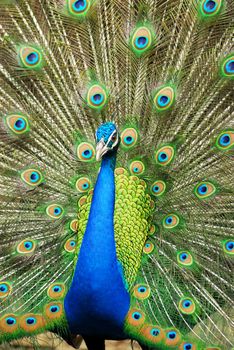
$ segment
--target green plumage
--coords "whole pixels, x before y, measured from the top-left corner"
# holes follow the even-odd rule
[[[120,144],[115,172],[116,195],[114,225],[117,257],[122,266],[125,285],[131,297],[131,306],[125,320],[126,335],[151,348],[194,350],[218,346],[223,350],[231,349],[233,340],[231,334],[233,298],[233,219],[234,79],[234,4],[232,0],[127,0],[102,0],[77,2],[66,0],[10,0],[1,2],[0,49],[0,209],[0,342],[37,334],[46,330],[54,331],[72,343],[63,307],[64,298],[70,286],[86,227],[99,166],[95,159],[95,131],[103,122],[114,121],[120,131]],[[135,312],[140,314],[139,319],[134,319]],[[175,337],[170,338],[171,332],[175,332]]]

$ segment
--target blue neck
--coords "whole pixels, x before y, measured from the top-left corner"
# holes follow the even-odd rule
[[[114,237],[114,225],[113,220],[114,218],[115,192],[114,171],[116,159],[116,155],[113,157],[107,157],[103,159],[100,171],[98,175],[91,206],[89,218],[84,238],[82,245],[88,244],[88,249],[92,254],[93,257],[105,256],[105,259],[116,260],[116,253]],[[98,265],[102,265],[103,261],[98,261]],[[105,247],[109,247],[108,251],[106,251]]]
[[[117,260],[114,232],[115,183],[114,178],[114,171],[116,159],[115,153],[110,156],[104,157],[95,187],[88,221],[85,233],[81,247],[72,283],[65,299],[65,309],[68,322],[72,332],[77,332],[83,335],[103,335],[104,338],[116,339],[124,337],[123,330],[124,319],[129,308],[129,295],[124,286],[123,277],[121,273],[120,265]]]

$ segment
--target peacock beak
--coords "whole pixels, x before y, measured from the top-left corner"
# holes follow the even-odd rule
[[[96,150],[96,160],[99,161],[102,159],[103,155],[107,153],[108,149],[108,148],[105,143],[103,139],[102,139],[97,143]]]

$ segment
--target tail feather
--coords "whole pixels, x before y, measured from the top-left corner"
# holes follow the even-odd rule
[[[234,101],[233,73],[234,5],[232,0],[198,0],[130,0],[126,1],[106,0],[88,1],[87,11],[82,14],[73,12],[70,0],[9,1],[1,2],[0,105],[2,118],[0,128],[0,225],[2,240],[0,247],[1,274],[0,279],[0,341],[31,334],[47,329],[67,331],[67,327],[62,310],[64,290],[68,290],[87,221],[93,186],[98,168],[93,161],[95,154],[93,146],[95,131],[100,123],[113,120],[118,124],[121,134],[121,146],[117,162],[119,175],[115,217],[116,244],[126,277],[126,287],[131,295],[131,309],[126,319],[126,334],[143,344],[157,348],[177,346],[181,349],[196,349],[215,344],[229,349],[232,341],[229,331],[231,323],[232,287],[231,282],[233,247],[233,177],[232,170],[234,135],[233,131]],[[135,214],[140,217],[145,204],[148,222],[133,241],[131,234]],[[136,193],[131,210],[133,217],[126,218],[123,204],[128,202],[128,184],[131,196]],[[30,329],[24,322],[25,314],[32,320],[37,317],[39,326]],[[55,282],[60,294],[58,299],[49,297]],[[93,98],[96,90],[104,97],[99,105]],[[135,140],[132,147],[124,141],[125,134]],[[142,263],[137,276],[138,257],[142,252]],[[155,208],[146,193],[150,193],[155,203]],[[19,318],[20,327],[14,325]],[[51,308],[58,316],[53,316]],[[141,207],[135,208],[142,201]],[[78,227],[76,220],[78,210]]]

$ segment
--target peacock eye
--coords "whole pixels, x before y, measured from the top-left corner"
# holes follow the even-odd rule
[[[166,229],[172,229],[179,225],[180,221],[180,219],[178,215],[174,214],[170,214],[166,216],[165,216],[163,220],[163,227]]]
[[[143,300],[148,298],[150,294],[150,289],[147,285],[143,285],[139,284],[134,287],[133,292],[134,297],[138,299]]]
[[[75,251],[77,244],[76,240],[73,238],[71,238],[67,240],[64,245],[64,249],[69,253],[71,253],[75,252]]]
[[[151,330],[150,334],[154,337],[158,336],[160,334],[160,330],[155,328]]]
[[[179,308],[182,313],[186,315],[190,315],[194,313],[196,308],[195,302],[192,300],[194,299],[182,297],[179,302]]]
[[[19,324],[21,329],[22,329],[26,332],[33,332],[37,330],[42,328],[45,322],[44,317],[40,314],[36,314],[31,313],[23,315],[22,315],[19,320]]]
[[[32,325],[36,323],[36,318],[31,317],[26,319],[26,323],[29,325]]]
[[[208,198],[215,194],[217,191],[216,187],[213,183],[209,182],[201,182],[195,187],[194,192],[197,198],[202,199]]]
[[[173,339],[176,337],[176,333],[174,332],[169,332],[168,334],[168,338]]]
[[[6,125],[11,132],[13,132],[14,135],[18,136],[26,134],[29,130],[30,129],[29,124],[28,117],[21,114],[10,114],[5,117]]]
[[[143,162],[139,161],[135,161],[131,162],[130,166],[129,166],[131,174],[134,175],[141,175],[143,174],[145,170],[145,166]]]
[[[78,192],[82,193],[86,192],[90,189],[91,185],[91,180],[87,177],[80,177],[82,178],[78,178],[76,182],[76,188]]]
[[[74,10],[78,12],[84,11],[84,9],[85,9],[87,5],[85,0],[77,0],[79,1],[75,1],[73,5]]]
[[[233,255],[234,253],[234,241],[232,240],[226,240],[228,241],[224,241],[223,244],[223,249],[226,254]]]
[[[17,248],[16,246],[16,251],[20,254],[30,254],[34,252],[36,248],[37,242],[29,239],[26,239],[18,243]]]
[[[18,56],[19,56],[20,64],[23,67],[29,69],[37,69],[41,68],[43,61],[42,55],[39,49],[34,48],[29,46],[23,46],[22,48],[21,46]]]
[[[138,312],[134,312],[132,315],[132,316],[135,320],[139,320],[142,316],[141,313]]]
[[[234,55],[232,52],[232,54],[225,58],[222,63],[221,66],[221,72],[224,77],[231,78],[231,80],[234,76]]]
[[[168,145],[163,147],[162,147],[157,150],[155,154],[155,159],[157,164],[161,166],[166,166],[171,163],[173,159],[175,154],[175,150],[173,146]]]
[[[142,327],[141,332],[145,339],[146,340],[150,341],[151,344],[155,346],[153,348],[161,349],[163,347],[158,347],[157,344],[159,344],[161,345],[163,340],[165,339],[165,334],[163,330],[159,327],[155,325],[146,325]]]
[[[143,252],[146,254],[148,254],[152,253],[155,247],[153,243],[149,241],[146,241],[146,242],[143,248]]]
[[[166,86],[159,88],[154,94],[154,99],[153,97],[155,107],[158,112],[161,112],[169,109],[173,104],[175,100],[175,89],[170,86]]]
[[[166,185],[164,181],[159,180],[157,181],[156,181],[152,184],[151,189],[151,194],[157,197],[161,196],[165,191],[166,189]]]
[[[79,160],[85,162],[89,162],[94,160],[95,156],[95,150],[92,144],[91,144],[87,142],[81,142],[81,143],[77,145],[76,153]]]
[[[0,299],[3,298],[7,297],[11,292],[11,288],[12,289],[10,284],[8,282],[2,281],[4,282],[0,282]]]
[[[52,204],[48,206],[47,206],[46,210],[46,214],[50,217],[54,219],[60,219],[64,214],[64,210],[62,206],[56,204]]]
[[[98,110],[102,109],[107,102],[108,96],[108,94],[104,86],[102,86],[98,84],[93,84],[89,89],[87,93],[87,98],[86,96],[87,103],[90,108]]]
[[[203,16],[207,17],[209,16],[213,16],[218,14],[221,8],[222,4],[222,0],[203,0],[201,3],[201,12]]]
[[[133,148],[136,144],[138,140],[138,133],[136,129],[134,128],[126,128],[121,134],[121,144],[123,147],[123,148],[127,150]]]
[[[54,299],[59,299],[63,297],[66,289],[65,288],[65,284],[63,283],[54,283],[50,285],[47,291],[47,294],[49,298]]]
[[[7,325],[11,325],[9,326],[14,325],[16,324],[16,319],[12,317],[8,317],[6,320]]]
[[[234,147],[234,130],[225,130],[227,131],[222,131],[218,136],[216,140],[216,147],[221,150],[223,151],[228,150]]]
[[[190,252],[186,251],[182,251],[184,252],[178,252],[177,255],[177,262],[178,262],[180,266],[188,267],[192,266],[194,261],[193,257]]]
[[[90,0],[67,0],[68,11],[70,15],[72,15],[78,17],[82,15],[85,16],[88,11],[91,5]]]
[[[151,48],[153,41],[153,36],[150,28],[149,28],[145,26],[137,28],[133,34],[131,41],[131,45],[133,50],[136,54],[138,56],[142,55],[145,52]]]
[[[31,187],[35,187],[41,184],[44,180],[42,173],[37,169],[31,168],[30,168],[21,172],[21,180],[29,186]]]
[[[54,303],[55,302],[50,302],[52,303],[47,304],[45,308],[45,314],[48,319],[52,319],[52,320],[60,318],[63,312],[63,308],[62,303],[58,302]]]
[[[232,74],[234,74],[234,59],[232,59],[228,61],[227,62],[225,66],[227,73]]]
[[[167,330],[166,335],[166,342],[165,340],[166,345],[171,346],[169,347],[174,346],[175,346],[180,342],[181,338],[179,331],[175,330],[177,329],[173,329],[171,330]]]

